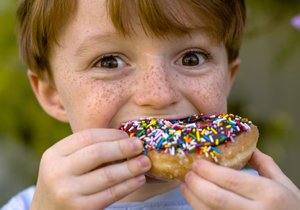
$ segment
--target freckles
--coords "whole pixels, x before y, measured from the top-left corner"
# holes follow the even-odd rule
[[[114,106],[119,104],[120,103],[127,97],[128,87],[127,83],[122,80],[121,80],[111,84],[109,84],[105,82],[102,85],[98,86],[96,91],[98,91],[97,94],[96,99],[97,97],[97,102],[100,106],[100,104],[105,104],[105,106]]]
[[[147,73],[142,77],[141,82],[142,82],[141,85],[142,86],[146,87],[147,90],[153,92],[151,93],[155,93],[156,91],[160,92],[162,90],[171,90],[173,82],[172,79],[165,70],[165,64],[161,64],[163,65],[158,67],[154,65],[152,65],[147,69]],[[138,84],[136,88],[135,86],[135,89],[139,88]],[[147,88],[150,87],[154,87],[155,85],[155,88]]]
[[[207,105],[211,107],[213,109],[220,109],[217,107],[222,107],[226,101],[227,95],[226,97],[225,86],[225,81],[221,79],[217,76],[213,77],[215,78],[210,77],[206,78],[181,78],[177,80],[180,84],[181,88],[190,99],[190,100],[195,101],[195,103],[200,105],[202,106]]]
[[[85,93],[90,95],[90,97],[88,97],[87,106],[89,110],[86,114],[88,114],[87,119],[92,122],[94,122],[90,119],[95,119],[97,122],[99,126],[103,127],[107,127],[110,120],[110,119],[119,108],[122,104],[124,100],[124,88],[122,84],[120,84],[121,82],[116,83],[112,84],[107,84],[109,83],[99,81],[95,81],[93,85],[91,85],[89,91],[93,93],[93,94]],[[101,124],[99,124],[99,116],[101,120]],[[97,116],[97,119],[94,118]]]
[[[111,86],[107,86],[103,85],[97,93],[97,100],[98,104],[107,103],[111,103],[115,101],[120,95],[119,87],[118,89],[115,85]]]
[[[77,90],[82,90],[84,86],[82,83],[81,79],[76,79],[75,77],[71,77],[68,73],[64,73],[64,72],[60,74],[59,74],[57,78],[54,78],[55,85],[59,93],[61,99],[64,105],[70,106],[74,103],[79,103],[75,100],[77,100],[78,95],[83,95]]]
[[[224,95],[226,95],[224,91],[224,86],[220,83],[214,82],[216,83],[209,83],[205,86],[205,90],[206,96],[207,98],[211,98],[210,99],[215,101],[220,99],[224,97]]]

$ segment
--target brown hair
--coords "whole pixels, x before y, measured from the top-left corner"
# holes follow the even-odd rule
[[[50,47],[56,42],[57,44],[57,38],[62,27],[66,24],[70,17],[76,6],[75,1],[69,0],[49,0],[45,1],[29,0],[21,0],[17,12],[19,46],[21,57],[25,63],[31,70],[36,72],[41,77],[45,71],[51,75],[50,64],[48,58],[50,51]]]
[[[142,0],[107,0],[107,4],[108,12],[115,27],[121,34],[128,35],[134,31],[133,22],[134,16],[138,16],[144,30],[149,35],[153,35],[163,37],[169,34],[173,34],[177,35],[184,34],[188,34],[191,30],[203,27],[203,23],[215,40],[224,42],[228,55],[229,63],[238,57],[245,21],[246,12],[244,0]],[[45,1],[29,0],[22,0],[20,4],[17,12],[20,52],[24,61],[31,70],[35,71],[38,75],[42,76],[45,71],[51,75],[50,64],[48,59],[52,44],[58,44],[57,39],[61,30],[75,13],[76,7],[76,1],[72,0],[49,0]]]

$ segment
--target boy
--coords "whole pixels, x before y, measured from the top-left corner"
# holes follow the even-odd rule
[[[12,200],[4,209],[18,204],[20,209],[49,209],[123,209],[128,208],[141,209],[295,209],[300,206],[300,194],[296,186],[286,177],[269,157],[258,151],[255,152],[250,162],[261,176],[255,176],[215,165],[205,161],[198,161],[193,166],[193,170],[187,174],[184,184],[147,179],[144,175],[151,167],[149,159],[141,153],[143,149],[141,144],[138,140],[130,138],[118,129],[122,122],[147,117],[174,119],[182,118],[195,113],[216,114],[227,111],[227,98],[239,67],[238,53],[241,41],[245,18],[245,6],[242,0],[223,1],[219,0],[155,0],[151,1],[115,0],[66,0],[44,1],[24,0],[17,11],[20,24],[20,43],[21,53],[29,69],[28,74],[34,92],[43,109],[51,116],[59,120],[69,123],[74,133],[54,145],[45,152],[41,160],[38,181],[35,189],[31,188]]]

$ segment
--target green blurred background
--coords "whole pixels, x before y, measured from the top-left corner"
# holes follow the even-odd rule
[[[300,119],[300,29],[293,28],[290,22],[291,18],[300,13],[300,0],[246,0],[248,7],[248,20],[244,43],[241,50],[242,67],[230,98],[230,111],[248,117],[258,125],[260,130],[260,139],[258,147],[265,152],[272,156],[282,169],[299,188],[300,186],[300,170],[298,161],[300,157],[300,144],[298,119]],[[33,95],[26,77],[26,68],[21,64],[18,54],[15,33],[15,12],[18,0],[0,0],[0,120],[0,207],[12,196],[22,189],[35,183],[38,169],[39,160],[43,151],[57,141],[70,133],[69,127],[50,118],[42,111]]]

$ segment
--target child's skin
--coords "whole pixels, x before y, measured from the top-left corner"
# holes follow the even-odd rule
[[[65,138],[47,150],[42,157],[37,185],[31,209],[102,209],[121,199],[125,201],[141,201],[153,196],[167,191],[180,185],[176,182],[160,183],[147,183],[144,174],[152,167],[149,159],[141,154],[143,149],[140,141],[130,139],[127,134],[117,129],[122,122],[151,116],[172,119],[178,119],[195,113],[216,114],[227,111],[227,100],[239,66],[239,60],[229,63],[224,45],[211,39],[204,30],[193,31],[190,36],[170,36],[166,39],[147,36],[137,21],[135,27],[136,33],[128,37],[124,37],[116,32],[107,14],[104,0],[95,1],[78,1],[78,8],[76,16],[61,33],[58,39],[59,45],[55,45],[51,51],[50,60],[53,81],[41,78],[29,70],[28,74],[34,91],[40,103],[46,112],[58,120],[69,122],[75,134]],[[299,190],[280,170],[276,164],[267,156],[257,150],[251,160],[252,165],[263,177],[246,174],[203,161],[199,161],[194,164],[193,171],[189,172],[181,188],[184,196],[194,209],[295,209],[300,206]],[[199,58],[193,66],[187,66],[182,57],[190,59]],[[116,62],[114,68],[104,68],[106,62]]]

